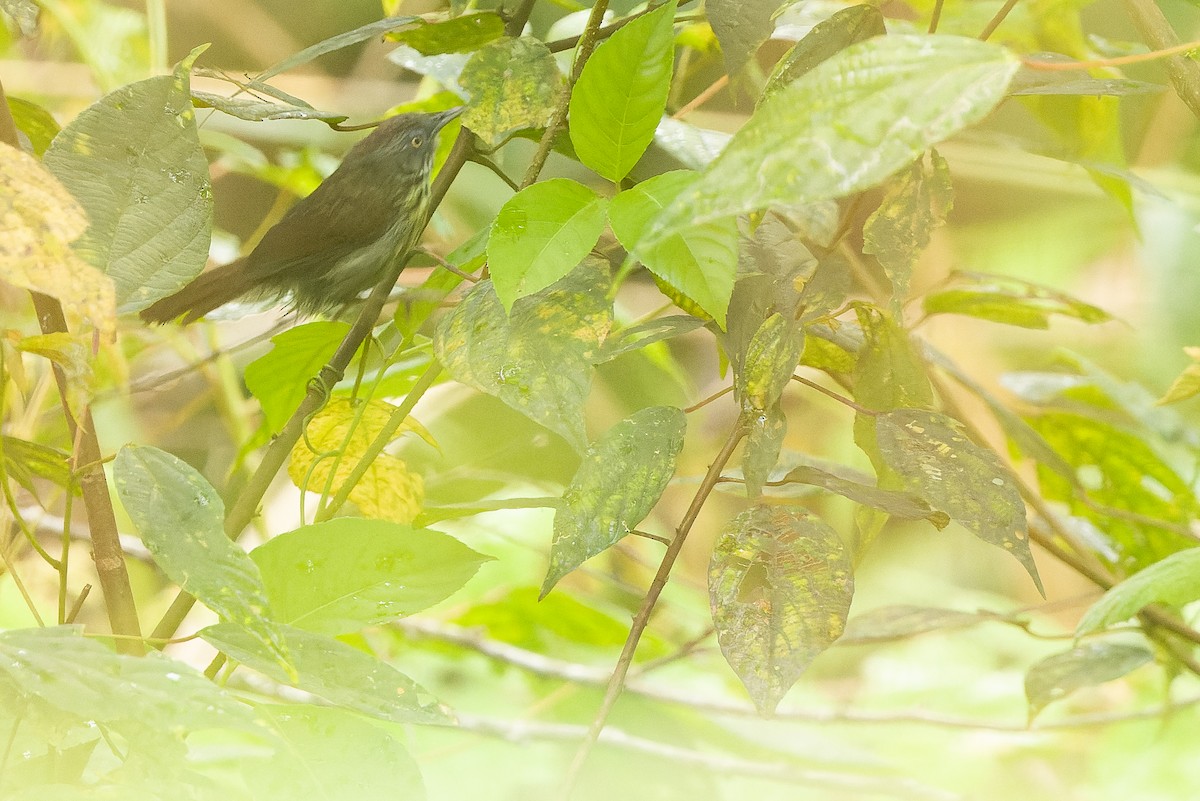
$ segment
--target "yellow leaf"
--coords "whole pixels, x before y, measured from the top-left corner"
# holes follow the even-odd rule
[[[88,222],[81,208],[62,185],[36,159],[13,147],[0,143],[0,279],[12,285],[58,298],[68,315],[86,317],[108,339],[115,331],[115,291],[110,278],[75,255],[69,245],[87,229]]]
[[[295,484],[303,490],[320,493],[328,483],[331,494],[337,492],[395,411],[395,406],[381,401],[361,403],[337,397],[309,421],[305,436],[293,447],[288,472]],[[385,453],[376,458],[348,496],[365,516],[409,524],[421,510],[424,496],[422,476],[411,471],[403,460]],[[433,441],[426,430],[409,417],[397,432],[397,436],[407,431],[414,431],[428,441]]]

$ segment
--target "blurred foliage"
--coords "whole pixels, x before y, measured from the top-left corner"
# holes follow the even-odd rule
[[[1167,47],[1200,18],[1190,3],[918,0],[874,6],[831,0],[611,2],[390,0],[293,5],[279,0],[0,0],[0,490],[0,799],[219,798],[1056,799],[1195,798],[1198,682],[1198,463],[1200,184],[1200,65]],[[358,305],[304,324],[259,304],[231,304],[192,328],[145,329],[132,314],[245,250],[336,168],[347,122],[459,106],[434,162],[447,192],[382,315],[355,327]]]

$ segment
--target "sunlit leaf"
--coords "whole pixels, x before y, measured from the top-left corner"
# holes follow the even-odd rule
[[[672,74],[674,47],[672,23],[677,4],[676,0],[670,0],[650,13],[633,20],[599,45],[587,62],[572,91],[569,110],[570,137],[580,161],[601,176],[618,183],[628,174],[651,142],[666,105]]]
[[[1176,403],[1194,397],[1200,393],[1200,347],[1187,347],[1183,350],[1193,361],[1176,378],[1170,387],[1158,402],[1161,405]]]
[[[383,401],[356,402],[346,398],[335,398],[307,421],[304,434],[293,447],[287,473],[299,489],[316,493],[339,491],[375,439],[388,423],[396,407]],[[410,523],[420,511],[424,498],[424,482],[420,475],[412,471],[401,458],[382,452],[374,458],[364,474],[351,490],[348,497],[365,516],[400,523]],[[427,436],[417,422],[409,417],[396,432],[397,437],[409,430]]]
[[[569,179],[552,179],[531,185],[507,200],[492,223],[487,246],[489,270],[496,293],[507,311],[517,299],[539,292],[568,274],[591,251],[605,227],[607,201],[585,186]]]
[[[502,598],[491,602],[475,604],[455,620],[456,625],[483,632],[488,638],[544,653],[553,642],[564,642],[606,648],[620,646],[626,639],[628,632],[627,624],[562,592],[539,598],[539,589],[532,587],[520,587],[507,591]],[[656,638],[648,631],[646,639],[643,646],[653,646]],[[646,651],[654,651],[654,647],[647,647]]]
[[[1133,618],[1145,607],[1152,604],[1162,604],[1178,608],[1200,599],[1200,548],[1190,548],[1171,555],[1120,582],[1105,593],[1084,615],[1076,627],[1076,636],[1082,636]]]
[[[118,89],[80,113],[55,139],[45,156],[45,164],[84,207],[91,225],[75,245],[76,253],[113,279],[119,311],[136,311],[176,290],[200,272],[207,260],[212,221],[212,196],[208,165],[199,141],[191,102],[188,70],[204,48],[198,48],[176,66],[174,74],[154,77]]]
[[[60,127],[52,114],[40,105],[27,100],[9,95],[6,99],[9,110],[19,131],[28,137],[34,154],[40,158],[45,153],[54,137],[59,133]]]
[[[995,453],[972,442],[963,434],[955,421],[939,413],[912,409],[898,409],[875,417],[877,442],[882,458],[902,478],[908,490],[923,498],[934,508],[945,512],[955,521],[984,541],[1008,551],[1025,567],[1040,592],[1044,593],[1030,547],[1024,504],[1012,476]]]
[[[819,64],[851,45],[886,33],[883,16],[877,7],[869,5],[858,5],[840,10],[815,26],[775,64],[760,97],[759,103],[811,70]]]
[[[331,358],[349,329],[349,324],[338,321],[314,321],[290,328],[272,337],[272,349],[245,367],[244,380],[249,391],[259,401],[268,431],[277,433],[299,406],[307,392],[306,384]]]
[[[297,677],[290,677],[264,653],[258,640],[248,634],[244,628],[227,622],[203,628],[199,633],[204,640],[232,658],[280,683],[292,685],[338,706],[384,720],[403,723],[444,723],[449,719],[447,710],[410,678],[376,657],[327,635],[288,626],[278,627],[285,636],[297,673]]]
[[[113,465],[114,485],[124,507],[159,566],[168,577],[223,618],[243,627],[279,664],[288,665],[288,652],[276,626],[272,624],[269,601],[258,568],[245,552],[227,537],[223,528],[225,512],[221,497],[197,471],[172,455],[152,447],[128,445],[120,450]]]
[[[1068,651],[1053,655],[1033,665],[1025,675],[1025,692],[1029,707],[1029,716],[1031,720],[1048,704],[1082,688],[1096,685],[1122,677],[1153,659],[1153,654],[1145,647],[1102,642],[1083,643]]]
[[[388,38],[406,45],[426,56],[448,53],[461,53],[472,52],[502,36],[504,32],[504,20],[496,13],[471,13],[434,22],[418,19],[418,25],[401,32],[388,34]]]
[[[620,194],[612,200],[609,216],[613,232],[625,248],[636,256],[650,271],[698,305],[723,327],[737,265],[737,227],[732,219],[719,220],[701,225],[682,228],[646,247],[643,241],[657,218],[673,199],[698,180],[698,174],[687,171],[677,171],[656,176]]]
[[[296,627],[329,634],[344,634],[423,610],[447,598],[463,586],[489,557],[477,553],[453,538],[439,532],[386,522],[352,518],[339,518],[305,527],[273,537],[250,554],[260,571],[277,620]]]
[[[683,444],[686,421],[684,414],[675,407],[652,407],[640,411],[610,429],[588,449],[578,470],[564,493],[562,506],[556,511],[549,568],[540,594],[544,597],[562,577],[590,558],[606,550],[632,531],[653,508],[675,472],[676,460]]]
[[[560,434],[579,451],[587,445],[583,422],[583,404],[590,387],[592,372],[591,360],[612,324],[611,302],[607,298],[609,279],[607,264],[590,257],[564,279],[535,295],[518,300],[507,316],[489,281],[480,281],[439,324],[434,337],[435,353],[455,379],[499,399],[536,422]]]
[[[520,130],[543,127],[548,122],[563,81],[553,56],[543,43],[529,38],[504,38],[485,45],[472,55],[459,76],[459,83],[472,99],[461,123],[493,147]]]
[[[718,638],[724,656],[743,683],[760,712],[768,715],[813,660],[842,634],[853,594],[852,563],[841,540],[830,527],[799,509],[780,506],[756,506],[740,514],[724,529],[713,551],[709,569],[710,602]]]

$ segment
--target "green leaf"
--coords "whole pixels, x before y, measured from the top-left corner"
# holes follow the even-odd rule
[[[702,170],[712,162],[728,144],[732,137],[726,132],[701,128],[684,121],[667,116],[660,119],[655,135],[655,146],[678,162],[679,166],[693,170]]]
[[[533,184],[510,198],[500,210],[492,224],[487,247],[489,270],[496,293],[508,312],[517,299],[540,292],[572,271],[591,250],[604,230],[606,201],[589,188],[572,180],[561,178]]]
[[[54,140],[45,156],[45,164],[85,208],[91,226],[73,245],[78,254],[114,279],[119,311],[136,311],[176,290],[201,271],[207,259],[212,220],[212,195],[207,163],[199,141],[190,97],[188,70],[203,48],[197,48],[168,76],[158,76],[120,88],[83,111]]]
[[[431,23],[418,18],[419,26],[397,33],[390,34],[388,38],[408,46],[425,56],[438,55],[448,53],[470,53],[504,35],[504,20],[496,13],[471,13]]]
[[[777,62],[766,82],[759,100],[760,104],[766,99],[831,57],[849,46],[886,33],[883,16],[877,7],[869,5],[855,5],[841,10],[816,25]]]
[[[528,38],[505,38],[490,43],[474,53],[462,70],[458,83],[471,97],[467,111],[462,115],[462,123],[491,147],[497,147],[512,134],[525,129],[545,127],[550,118],[563,81],[552,53],[541,42]]]
[[[951,278],[953,288],[925,295],[924,308],[927,315],[947,313],[966,315],[994,322],[1034,329],[1048,329],[1051,315],[1065,316],[1090,324],[1107,322],[1113,319],[1108,313],[1097,307],[1050,288],[1010,277],[956,271]]]
[[[610,361],[622,355],[658,342],[688,333],[704,326],[704,321],[689,315],[673,315],[652,320],[622,329],[607,338],[594,361],[598,364]]]
[[[677,171],[656,176],[614,197],[609,210],[610,225],[621,244],[652,272],[694,302],[724,327],[737,266],[737,229],[734,220],[726,219],[681,229],[644,247],[645,237],[660,214],[678,195],[697,182],[699,175],[688,171]]]
[[[772,486],[791,483],[796,483],[819,487],[847,498],[859,504],[881,510],[889,515],[905,519],[926,519],[939,529],[945,528],[951,520],[945,512],[932,509],[926,501],[911,493],[888,490],[808,465],[804,465],[790,470],[779,482],[772,482]]]
[[[0,435],[0,456],[2,456],[4,473],[30,492],[36,492],[35,477],[45,479],[60,487],[71,488],[73,484],[72,473],[69,463],[69,454],[54,448],[7,435]]]
[[[611,325],[612,313],[607,294],[610,280],[606,263],[589,257],[568,276],[539,294],[517,300],[507,316],[489,280],[478,282],[454,309],[441,320],[435,332],[434,347],[438,358],[456,380],[497,398],[524,415],[561,435],[579,451],[587,445],[583,422],[583,404],[589,390],[593,370],[591,360]]]
[[[1200,348],[1194,347],[1187,347],[1183,349],[1193,361],[1173,382],[1169,389],[1158,401],[1158,405],[1165,405],[1182,401],[1193,397],[1200,393]]]
[[[995,453],[968,440],[955,421],[939,413],[913,409],[898,409],[875,417],[877,442],[882,458],[903,480],[908,490],[923,498],[984,541],[1008,551],[1025,567],[1040,592],[1045,595],[1030,548],[1024,505],[1013,478]]]
[[[588,559],[606,550],[625,536],[650,513],[674,474],[678,455],[683,444],[687,420],[680,409],[662,406],[643,409],[610,429],[588,449],[578,470],[564,493],[562,506],[556,511],[549,568],[542,586],[541,597],[545,597],[561,578]]]
[[[863,252],[876,256],[893,287],[893,305],[899,309],[908,295],[912,272],[920,255],[928,245],[933,230],[942,224],[952,205],[953,193],[947,164],[935,151],[931,151],[929,169],[924,166],[924,159],[920,158],[907,169],[894,175],[885,186],[884,195],[880,205],[865,222]]]
[[[531,587],[519,587],[507,591],[500,599],[493,602],[476,604],[454,621],[458,626],[482,631],[490,638],[531,650],[546,652],[562,642],[610,649],[625,643],[628,631],[627,624],[562,592],[540,598],[538,589]],[[649,633],[648,640],[643,641],[644,646],[651,646],[656,639]],[[644,649],[639,649],[639,656],[646,656]]]
[[[59,125],[50,112],[35,103],[14,96],[6,96],[9,110],[18,129],[28,137],[34,153],[38,158],[42,157],[60,130]]]
[[[239,119],[254,121],[296,119],[301,120],[315,119],[331,124],[336,124],[348,119],[347,115],[317,110],[307,105],[273,102],[248,95],[227,96],[193,90],[191,94],[193,105],[198,108],[212,108]]]
[[[720,44],[724,57],[727,73],[731,76],[742,68],[774,31],[775,27],[773,15],[784,4],[783,0],[707,0],[705,6],[709,22]]]
[[[321,56],[359,43],[371,38],[382,35],[421,21],[419,17],[409,16],[395,16],[372,22],[347,32],[341,33],[310,46],[278,62],[256,76],[257,80],[264,81],[276,75],[307,63]]]
[[[920,634],[935,631],[961,629],[989,621],[1004,620],[1004,616],[989,611],[967,612],[949,609],[902,605],[879,608],[856,616],[849,621],[839,644],[855,644],[891,641],[908,638]]]
[[[203,639],[235,660],[281,683],[291,685],[320,697],[335,705],[386,721],[423,724],[448,722],[448,712],[414,681],[374,656],[326,635],[281,625],[299,677],[291,678],[264,652],[258,640],[241,627],[226,622],[203,628],[199,633]]]
[[[797,205],[842,196],[876,185],[934,145],[983,118],[1000,101],[1019,63],[1014,55],[995,45],[956,36],[891,35],[856,44],[827,60],[765,101],[693,187],[679,194],[655,227],[656,240],[683,228],[775,206]]]
[[[400,742],[380,727],[342,710],[305,704],[257,705],[253,709],[274,731],[283,745],[270,759],[244,759],[239,764],[239,774],[255,798],[268,799],[305,798],[326,801],[422,801],[427,797],[418,766]]]
[[[1081,644],[1068,651],[1056,654],[1040,661],[1031,667],[1025,677],[1025,692],[1029,707],[1030,721],[1048,704],[1082,688],[1096,685],[1122,677],[1153,659],[1153,654],[1144,647],[1102,642]]]
[[[652,12],[631,21],[598,46],[586,64],[572,91],[569,109],[570,137],[579,161],[603,177],[617,184],[628,174],[652,141],[666,106],[674,59],[673,17],[678,2],[671,0]]]
[[[709,569],[710,604],[721,650],[762,714],[771,714],[785,693],[814,659],[842,634],[853,594],[853,566],[842,542],[831,528],[802,510],[789,507],[758,505],[740,514],[724,529],[713,551]]]
[[[749,425],[743,458],[743,470],[748,497],[756,497],[777,461],[786,431],[786,418],[781,407],[781,398],[799,362],[804,346],[804,332],[792,318],[775,312],[765,320],[748,343],[741,367],[734,375],[735,392],[742,410],[742,420]]]
[[[1101,96],[1117,96],[1150,94],[1160,92],[1166,88],[1164,85],[1128,79],[1079,77],[1063,72],[1050,72],[1026,69],[1020,71],[1014,79],[1008,93],[1013,96],[1030,95],[1070,95],[1094,97]]]
[[[246,628],[281,665],[288,665],[287,649],[271,619],[269,601],[258,568],[245,552],[228,538],[223,529],[225,510],[220,496],[197,471],[172,455],[152,447],[128,445],[120,450],[113,465],[114,484],[122,503],[158,565],[169,578],[223,618]]]
[[[1190,548],[1173,554],[1127,578],[1107,591],[1085,614],[1077,625],[1076,636],[1083,636],[1133,618],[1145,607],[1152,604],[1163,604],[1177,609],[1200,599],[1200,548]]]
[[[327,522],[303,527],[272,538],[249,554],[259,568],[277,620],[296,627],[333,635],[345,634],[424,610],[457,592],[489,558],[473,551],[454,538],[439,532],[377,520],[338,518]]]
[[[854,400],[871,410],[886,411],[903,407],[923,407],[933,405],[933,394],[923,363],[906,331],[889,316],[874,307],[862,305],[855,308],[864,336],[864,343],[860,351],[854,376]]]
[[[167,737],[206,728],[237,728],[261,732],[247,708],[188,665],[166,658],[154,651],[141,658],[115,653],[97,640],[83,637],[79,625],[0,632],[0,675],[7,675],[21,696],[33,696],[84,721],[106,724],[133,722]]]
[[[22,36],[33,38],[37,32],[39,7],[30,0],[0,0],[0,10],[9,15],[17,24]]]
[[[259,401],[268,431],[273,434],[279,431],[299,406],[307,391],[307,383],[331,358],[349,330],[349,324],[338,321],[315,321],[293,327],[271,338],[272,349],[245,367],[244,378],[247,388]]]

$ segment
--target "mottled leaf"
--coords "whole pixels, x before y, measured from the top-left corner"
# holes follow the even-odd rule
[[[748,426],[743,461],[743,471],[748,495],[756,498],[777,461],[786,431],[786,420],[781,407],[781,398],[799,362],[804,346],[803,330],[790,318],[776,312],[765,320],[748,343],[741,368],[734,376],[735,394],[742,409],[742,419]]]
[[[843,543],[829,526],[797,508],[759,505],[742,513],[725,528],[714,548],[709,569],[710,602],[720,648],[761,713],[769,714],[814,658],[841,636],[853,594],[852,564]]]
[[[1077,625],[1076,636],[1082,636],[1133,618],[1145,607],[1151,604],[1163,604],[1177,609],[1200,599],[1200,548],[1190,548],[1171,555],[1127,578],[1110,589],[1085,614]]]
[[[772,486],[793,483],[815,486],[843,496],[859,504],[876,508],[890,515],[904,519],[927,519],[940,530],[950,523],[950,517],[943,511],[931,509],[926,501],[914,494],[885,489],[808,465],[803,465],[789,471],[780,481],[770,482]]]
[[[1080,644],[1068,651],[1056,654],[1040,661],[1029,669],[1025,677],[1025,692],[1029,707],[1030,721],[1051,702],[1062,698],[1079,689],[1099,684],[1122,677],[1153,659],[1153,654],[1144,647],[1102,642]]]
[[[345,634],[424,610],[457,592],[489,558],[473,551],[454,538],[439,532],[382,521],[348,518],[339,518],[275,536],[249,554],[258,567],[277,619],[292,626],[333,635]]]
[[[264,654],[260,643],[243,628],[227,622],[203,628],[199,633],[204,640],[237,661],[283,684],[289,684],[326,700],[335,705],[383,720],[402,723],[445,723],[449,719],[447,710],[410,678],[374,656],[327,635],[287,626],[279,626],[285,636],[298,676],[290,678],[277,663]]]
[[[876,256],[893,287],[893,306],[899,310],[908,296],[912,271],[921,253],[928,245],[933,230],[942,224],[951,206],[953,197],[948,166],[935,150],[930,152],[930,167],[926,167],[922,157],[908,168],[894,175],[885,185],[883,198],[879,206],[865,222],[863,252]]]
[[[455,379],[499,399],[536,422],[560,434],[579,451],[587,447],[583,421],[583,404],[590,386],[593,367],[590,361],[611,326],[611,302],[606,298],[610,280],[606,263],[589,257],[567,277],[542,292],[517,301],[507,316],[489,281],[480,281],[438,325],[434,339],[435,353]]]
[[[707,0],[705,7],[709,22],[721,45],[728,74],[732,75],[740,70],[774,31],[775,25],[772,18],[778,8],[783,5],[783,0]]]
[[[678,455],[683,444],[687,420],[680,409],[662,406],[643,409],[610,429],[589,448],[578,470],[564,493],[562,506],[556,511],[549,567],[540,595],[546,596],[560,579],[588,559],[606,550],[632,531],[651,511],[674,474]]]
[[[1052,314],[1076,319],[1089,324],[1103,323],[1113,319],[1108,313],[1099,308],[1052,289],[1010,277],[960,272],[953,275],[951,288],[928,294],[924,299],[924,311],[929,315],[945,313],[961,314],[1000,323],[1034,329],[1047,329]]]
[[[594,362],[598,364],[613,360],[617,357],[652,344],[689,333],[704,325],[704,321],[689,315],[674,315],[658,318],[622,329],[608,338],[596,356]]]
[[[266,428],[272,434],[278,432],[296,410],[307,392],[307,382],[330,360],[349,329],[349,324],[338,321],[314,321],[293,327],[271,338],[272,349],[245,367],[244,380],[248,390],[258,400],[265,419]]]
[[[169,578],[223,618],[242,627],[283,666],[288,664],[288,652],[276,626],[272,624],[270,606],[257,565],[224,532],[225,507],[219,495],[197,471],[172,455],[152,447],[128,445],[120,450],[112,467],[115,487],[124,507],[158,565]]]
[[[666,106],[674,59],[673,17],[677,0],[670,0],[650,13],[635,19],[599,45],[587,62],[572,91],[569,109],[570,137],[579,160],[599,175],[613,182],[619,182],[628,174],[651,142]]]
[[[811,70],[818,65],[849,46],[886,33],[883,16],[877,7],[869,5],[857,5],[840,10],[815,26],[778,61],[769,76],[759,99],[759,103]]]
[[[426,56],[438,55],[446,53],[465,53],[472,52],[504,35],[504,20],[496,13],[472,13],[433,22],[420,19],[417,26],[398,33],[389,33],[388,38],[406,45]]]
[[[318,110],[308,105],[274,102],[262,99],[246,94],[227,96],[206,92],[193,90],[191,94],[193,105],[198,108],[212,108],[237,118],[252,121],[296,119],[301,120],[318,120],[331,124],[336,124],[348,119],[347,115]]]
[[[849,620],[845,632],[839,640],[839,644],[854,644],[893,641],[933,631],[961,629],[990,621],[1003,620],[1004,616],[989,611],[967,612],[950,609],[904,605],[882,607],[856,616]]]
[[[906,331],[889,316],[874,307],[859,305],[856,310],[864,336],[864,342],[858,357],[854,378],[854,398],[859,404],[876,411],[884,411],[904,407],[921,407],[933,405],[933,394],[923,363]]]
[[[878,446],[883,460],[902,478],[907,489],[928,501],[932,507],[946,512],[952,519],[983,540],[1009,552],[1025,567],[1040,592],[1045,593],[1030,549],[1024,505],[1013,477],[994,453],[972,442],[962,433],[955,421],[939,413],[913,409],[898,409],[878,416],[875,421]]]
[[[199,141],[190,96],[188,69],[203,49],[198,47],[169,75],[153,77],[118,89],[80,113],[55,139],[45,156],[45,164],[84,207],[91,225],[74,245],[78,255],[113,278],[119,311],[135,311],[172,292],[199,273],[207,260],[212,220],[212,195],[207,162]]]
[[[612,201],[609,216],[613,232],[624,247],[638,258],[650,271],[694,302],[724,327],[727,310],[737,268],[737,229],[734,219],[717,220],[705,224],[681,228],[670,235],[659,239],[651,246],[643,247],[645,236],[663,210],[682,192],[698,180],[698,174],[687,171],[677,171],[656,176],[620,194]]]
[[[796,205],[838,197],[876,185],[932,146],[983,118],[1000,101],[1019,62],[1013,54],[996,45],[956,36],[888,35],[850,46],[767,99],[705,172],[701,180],[678,195],[654,227],[655,240],[694,225],[780,205]]]
[[[462,118],[462,124],[494,148],[519,130],[544,127],[548,121],[562,84],[562,77],[553,56],[543,43],[527,38],[505,38],[490,43],[474,53],[463,68],[458,80],[461,87],[470,95],[471,101]]]
[[[489,271],[495,291],[507,311],[517,299],[539,292],[568,274],[590,252],[605,229],[607,201],[589,188],[572,180],[561,178],[536,183],[515,194],[502,207],[492,223],[487,246]]]

